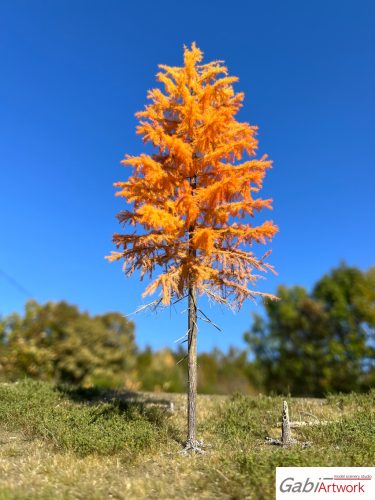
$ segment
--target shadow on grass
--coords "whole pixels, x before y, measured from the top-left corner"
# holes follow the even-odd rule
[[[120,390],[106,389],[95,387],[87,388],[63,384],[59,384],[55,388],[63,397],[80,404],[94,405],[107,403],[111,406],[103,406],[100,412],[100,416],[105,416],[105,412],[112,413],[114,409],[119,414],[128,419],[132,419],[135,414],[140,414],[151,423],[158,426],[167,425],[169,437],[180,445],[184,445],[185,441],[181,437],[179,431],[167,421],[174,411],[172,400],[155,398],[146,397],[138,392]]]
[[[132,405],[140,408],[155,405],[173,412],[173,403],[171,400],[156,398],[146,398],[141,394],[137,392],[120,390],[104,389],[96,387],[86,388],[79,386],[73,386],[62,384],[57,385],[57,390],[64,396],[76,402],[83,403],[88,403],[111,402],[117,401],[122,404],[124,404],[124,408],[128,408]]]

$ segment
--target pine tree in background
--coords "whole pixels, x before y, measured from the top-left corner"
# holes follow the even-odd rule
[[[202,53],[193,43],[190,49],[184,48],[184,64],[181,68],[162,65],[156,79],[164,85],[164,92],[157,88],[148,92],[150,103],[136,115],[139,120],[137,131],[145,143],[151,143],[155,150],[153,155],[126,156],[122,164],[133,166],[133,173],[126,182],[115,183],[119,190],[116,195],[123,197],[133,207],[118,214],[119,223],[134,226],[134,230],[123,234],[115,234],[113,239],[119,251],[111,253],[110,260],[123,260],[126,276],[139,269],[142,278],[147,275],[151,280],[143,295],[149,295],[160,289],[161,299],[152,303],[167,305],[184,297],[188,299],[188,433],[186,449],[200,450],[196,437],[196,378],[197,295],[205,294],[215,301],[238,309],[245,299],[260,296],[272,296],[253,289],[259,274],[272,268],[264,260],[269,251],[261,259],[247,249],[254,243],[266,243],[278,230],[271,220],[256,227],[243,220],[264,208],[271,208],[271,200],[258,197],[266,171],[272,164],[265,155],[260,159],[254,159],[257,147],[256,127],[236,121],[235,116],[243,104],[244,94],[234,92],[233,85],[239,78],[228,76],[227,68],[218,61],[202,64]]]

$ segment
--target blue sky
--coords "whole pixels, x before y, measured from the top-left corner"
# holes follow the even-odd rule
[[[114,197],[113,181],[124,179],[128,172],[119,163],[125,153],[136,154],[142,151],[142,143],[135,133],[134,113],[145,105],[147,90],[153,87],[158,63],[181,65],[183,45],[196,41],[205,54],[205,60],[222,59],[240,80],[235,89],[246,92],[245,105],[239,117],[259,126],[260,154],[267,152],[274,162],[274,169],[268,173],[263,194],[274,198],[273,218],[280,228],[269,257],[279,274],[259,283],[263,291],[274,292],[279,283],[311,285],[323,274],[342,260],[365,269],[374,263],[374,225],[375,5],[372,1],[235,1],[169,1],[69,0],[48,2],[37,0],[3,0],[0,6],[1,98],[0,131],[0,217],[1,227],[0,268],[30,291],[39,302],[64,299],[94,313],[114,310],[129,313],[139,305],[144,284],[123,277],[120,265],[107,263],[103,257],[113,249],[111,234],[119,229],[115,216],[124,202]],[[222,327],[222,334],[203,325],[199,333],[200,350],[232,345],[243,346],[242,335],[251,323],[251,311],[262,307],[248,304],[236,315],[203,302],[206,312]],[[157,316],[146,314],[135,317],[139,345],[169,346],[186,331],[184,314],[165,311]],[[26,296],[0,274],[0,315],[22,309]]]

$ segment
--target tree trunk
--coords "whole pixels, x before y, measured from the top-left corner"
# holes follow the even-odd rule
[[[188,431],[186,448],[195,450],[197,446],[196,435],[196,410],[197,388],[197,304],[196,289],[189,277],[188,300],[188,402],[187,406],[188,420]],[[189,227],[189,255],[195,257],[196,251],[192,244],[192,240],[195,227],[194,224]],[[193,195],[197,185],[197,176],[195,175],[189,180]]]
[[[196,292],[195,287],[189,288],[188,301],[188,427],[187,446],[196,447],[196,410],[197,388],[197,311]]]

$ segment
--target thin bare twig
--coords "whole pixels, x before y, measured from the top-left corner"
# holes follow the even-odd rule
[[[185,356],[178,361],[177,360],[176,366],[187,359],[188,355],[185,355]]]
[[[159,306],[162,301],[162,299],[157,299],[147,304],[141,305],[136,308],[136,310],[131,313],[125,315],[125,317],[126,317],[137,314],[149,308],[153,309],[154,311]]]
[[[315,419],[319,422],[320,420],[318,417],[311,413],[307,412],[300,412],[300,415],[304,415],[309,416]]]
[[[183,339],[188,336],[189,332],[189,329],[184,335],[174,341],[174,343],[177,343]]]
[[[222,331],[219,326],[214,323],[201,309],[198,309],[199,312],[204,315],[205,319],[203,318],[199,318],[201,319],[208,322],[214,326],[217,330],[221,332]]]
[[[186,295],[178,299],[174,302],[173,301],[172,305],[178,304],[177,303],[188,297],[188,295]]]

